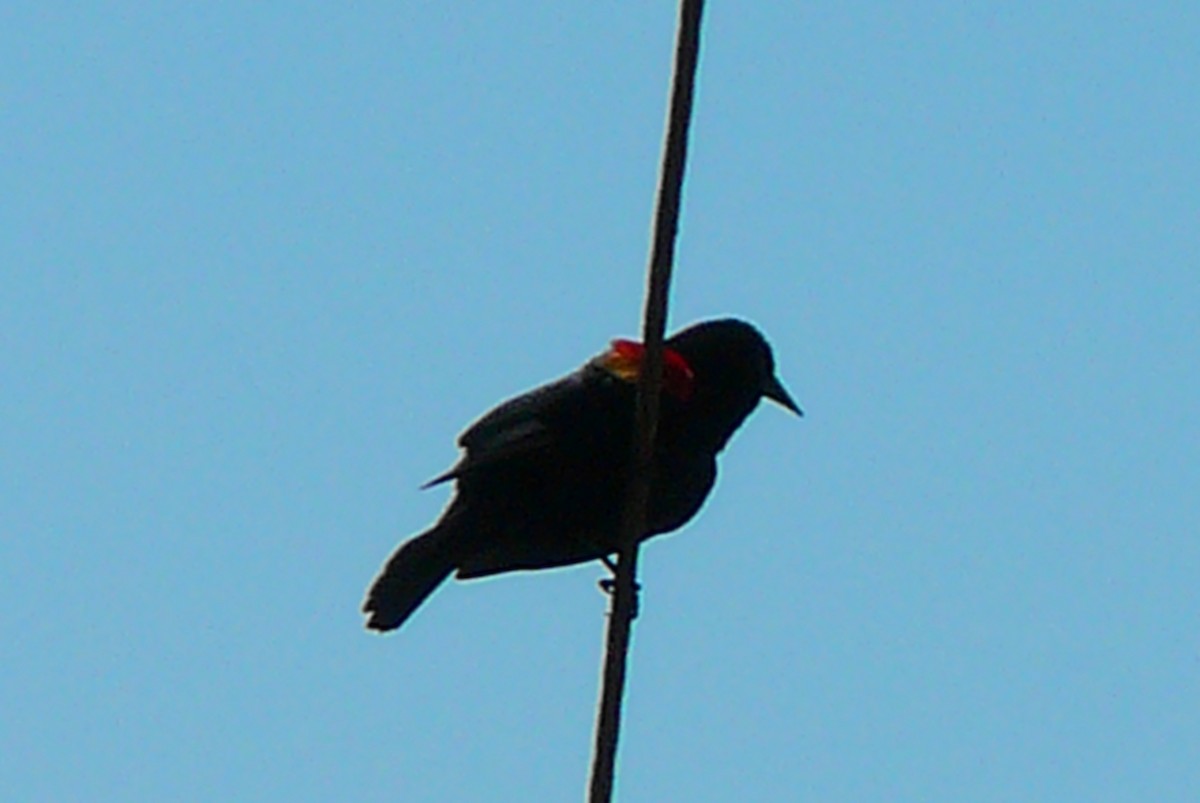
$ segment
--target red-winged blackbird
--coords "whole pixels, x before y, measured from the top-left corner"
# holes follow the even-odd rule
[[[574,373],[501,404],[469,427],[457,441],[466,452],[457,464],[424,487],[455,479],[458,491],[434,527],[406,542],[393,554],[370,589],[363,610],[370,615],[366,627],[382,631],[396,629],[454,571],[461,580],[515,570],[548,568],[601,559],[617,551],[632,446],[633,406],[642,344],[620,340]],[[695,515],[713,487],[717,473],[716,456],[763,396],[798,414],[802,412],[776,377],[771,347],[753,325],[725,318],[696,324],[666,340],[660,421],[655,446],[646,537],[675,530]]]

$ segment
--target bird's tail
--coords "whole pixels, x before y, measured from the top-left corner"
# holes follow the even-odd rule
[[[450,575],[459,561],[459,552],[455,530],[446,520],[428,531],[403,543],[390,558],[368,592],[363,611],[369,615],[366,628],[384,632],[399,628],[437,587]]]

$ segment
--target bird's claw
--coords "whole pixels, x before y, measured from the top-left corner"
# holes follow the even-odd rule
[[[598,581],[598,586],[603,592],[611,597],[615,596],[617,583],[615,578],[604,578]],[[641,588],[641,584],[635,580],[633,584],[633,596],[631,610],[631,618],[636,618],[639,611],[639,604]]]
[[[618,571],[616,565],[607,555],[600,559],[613,575],[612,577],[600,579],[597,584],[605,593],[611,596],[614,592],[616,587]],[[635,579],[633,582],[633,589],[636,596],[641,590],[641,584]]]

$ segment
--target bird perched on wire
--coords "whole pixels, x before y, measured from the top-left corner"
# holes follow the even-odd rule
[[[574,373],[505,402],[472,424],[457,440],[465,452],[459,462],[424,487],[454,480],[457,493],[433,527],[403,543],[390,558],[370,589],[363,607],[370,630],[389,631],[399,627],[446,578],[472,579],[509,571],[551,568],[606,558],[619,549],[621,520],[632,459],[635,390],[644,353],[641,343],[620,339]],[[654,449],[645,538],[678,529],[696,514],[714,486],[717,472],[716,456],[764,396],[798,415],[803,413],[776,376],[772,351],[762,334],[750,324],[733,318],[700,322],[665,340],[659,422]]]

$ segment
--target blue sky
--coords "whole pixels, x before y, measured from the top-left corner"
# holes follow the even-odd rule
[[[437,516],[447,492],[416,487],[455,460],[454,436],[493,403],[572,369],[615,336],[637,334],[675,15],[672,4],[418,4],[9,4],[0,15],[0,384],[0,786],[7,801],[580,800],[586,783],[605,609],[597,566],[448,585],[397,635],[368,635],[356,608],[391,548]],[[1200,10],[1187,2],[990,4],[710,4],[672,310],[672,326],[727,313],[755,320],[773,340],[781,374],[809,416],[761,407],[725,453],[717,491],[694,523],[646,549],[617,786],[621,801],[1191,801],[1200,785],[1200,379],[1200,102]]]

